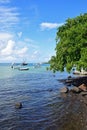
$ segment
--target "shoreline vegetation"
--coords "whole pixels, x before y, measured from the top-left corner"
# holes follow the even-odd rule
[[[59,81],[64,83],[65,85],[65,87],[60,90],[62,96],[63,94],[64,98],[64,106],[66,106],[62,109],[64,109],[63,114],[64,115],[62,119],[62,128],[58,130],[87,130],[87,115],[86,117],[87,111],[87,29],[86,31],[87,25],[87,13],[83,13],[85,14],[79,14],[81,15],[74,17],[76,18],[68,18],[64,24],[58,28],[57,32],[56,33],[56,45],[55,50],[56,52],[54,56],[52,56],[49,62],[50,62],[50,70],[53,70],[53,72],[59,71],[63,72],[66,67],[66,71],[68,72],[72,72],[71,71],[74,66],[76,70],[74,74],[78,74],[78,77],[69,77],[66,79],[59,80]],[[82,75],[85,74],[85,76]],[[65,114],[68,113],[67,115]]]

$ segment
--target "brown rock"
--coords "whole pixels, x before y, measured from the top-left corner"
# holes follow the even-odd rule
[[[67,87],[63,87],[60,91],[62,93],[68,93],[69,89]]]
[[[70,90],[75,93],[80,93],[80,89],[78,87],[74,87]]]
[[[87,91],[87,86],[85,84],[81,84],[78,88],[82,91]]]
[[[18,102],[15,104],[15,108],[17,109],[21,109],[22,107],[22,103]]]

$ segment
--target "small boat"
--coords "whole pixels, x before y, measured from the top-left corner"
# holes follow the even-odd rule
[[[20,67],[19,69],[20,71],[29,70],[29,68],[27,67]]]
[[[15,66],[15,67],[12,68],[14,69],[19,69],[20,67],[19,66]]]
[[[19,63],[12,63],[11,68],[14,69],[19,69],[20,65],[19,67]]]
[[[34,67],[35,68],[40,68],[41,67],[41,63],[36,63]]]
[[[27,64],[24,60],[24,63],[23,61],[21,65],[24,66],[28,65],[28,62]]]

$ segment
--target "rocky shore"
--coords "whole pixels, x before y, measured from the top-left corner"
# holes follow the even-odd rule
[[[66,79],[62,79],[58,81],[65,83],[64,84],[71,86],[70,85],[78,86],[84,83],[85,84],[87,85],[87,76],[83,76],[73,77],[70,76]]]
[[[87,76],[82,76],[84,77],[73,77],[75,78],[69,77],[66,79],[61,80],[65,85],[65,87],[61,88],[60,91],[61,96],[64,100],[63,101],[64,106],[63,115],[61,119],[62,120],[61,123],[59,130],[87,130]],[[69,87],[67,86],[71,86],[71,88]]]

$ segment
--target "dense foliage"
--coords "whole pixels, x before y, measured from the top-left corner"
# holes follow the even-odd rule
[[[54,71],[59,71],[57,70],[64,71],[64,68],[66,68],[68,72],[69,71],[71,70],[73,66],[75,66],[79,69],[81,69],[82,66],[85,70],[87,67],[87,13],[82,15],[70,19],[70,18],[66,20],[65,24],[58,28],[56,35],[56,45],[55,52],[56,50],[56,55],[51,57],[50,64],[50,69],[52,69]]]

